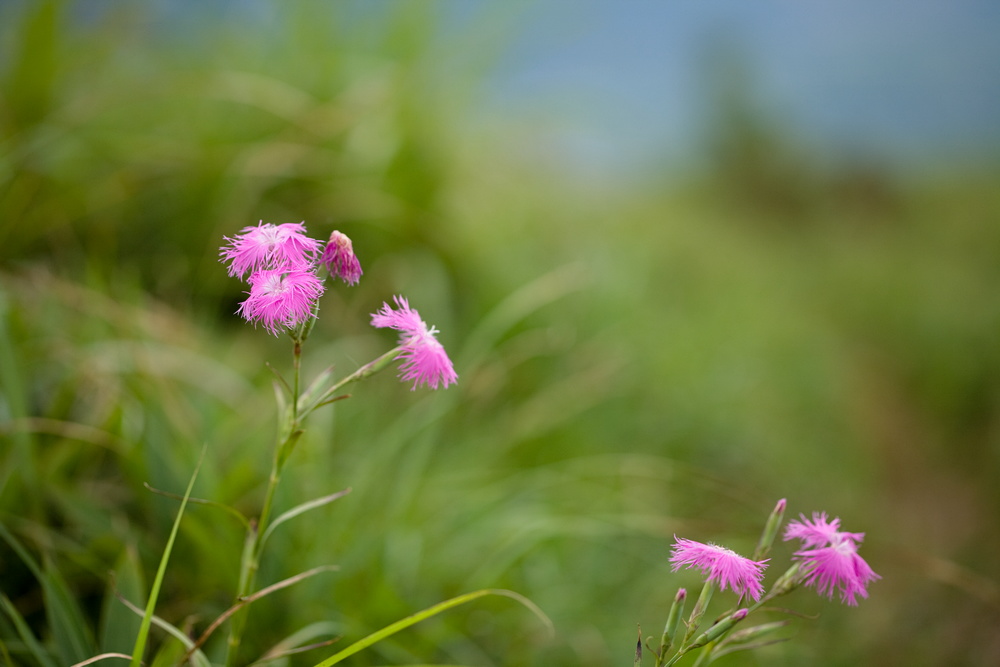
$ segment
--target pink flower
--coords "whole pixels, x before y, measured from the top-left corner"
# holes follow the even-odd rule
[[[319,242],[305,235],[305,226],[301,223],[292,223],[277,225],[261,223],[257,227],[245,227],[240,234],[232,238],[224,237],[230,243],[219,250],[224,261],[232,261],[228,271],[230,276],[241,276],[263,269],[273,270],[282,267],[307,265],[313,262],[315,254],[319,251]]]
[[[350,238],[340,232],[335,230],[331,235],[321,257],[320,261],[328,270],[331,276],[340,278],[349,285],[357,284],[363,272],[360,263],[353,250],[353,246]]]
[[[436,328],[427,326],[422,320],[418,312],[409,307],[407,299],[395,295],[394,300],[399,310],[394,310],[386,302],[378,312],[372,314],[372,326],[379,328],[389,327],[400,332],[400,345],[403,349],[396,358],[405,360],[400,368],[400,377],[405,381],[415,381],[410,390],[415,390],[419,384],[425,384],[436,390],[440,384],[444,388],[457,382],[458,377],[446,352],[435,336],[438,332]]]
[[[806,519],[804,515],[800,515],[801,520],[791,520],[785,530],[784,540],[801,539],[804,547],[825,545],[839,539],[849,539],[859,543],[864,539],[864,533],[848,533],[839,531],[840,519],[836,518],[829,522],[826,512],[820,513],[814,511],[812,521]]]
[[[677,571],[682,566],[694,567],[708,575],[708,580],[716,582],[722,591],[730,588],[742,598],[745,594],[755,601],[760,599],[763,589],[761,582],[766,561],[753,561],[723,547],[676,537],[670,560],[673,565],[673,571]]]
[[[251,274],[248,280],[251,287],[248,298],[242,303],[238,311],[247,320],[254,323],[260,322],[270,333],[277,335],[282,327],[293,328],[312,316],[315,303],[325,290],[322,283],[309,267],[295,266],[287,266],[279,269],[263,269]]]
[[[806,586],[814,586],[819,594],[832,598],[835,589],[839,588],[841,601],[852,606],[858,605],[857,596],[868,598],[867,587],[871,582],[880,578],[857,552],[864,533],[839,532],[840,521],[838,517],[829,522],[825,513],[814,513],[812,522],[803,517],[801,521],[791,521],[786,529],[784,540],[801,539],[803,549],[794,553],[793,558],[802,562],[806,567],[803,582]]]

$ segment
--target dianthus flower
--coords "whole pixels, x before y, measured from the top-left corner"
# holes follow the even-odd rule
[[[395,310],[388,304],[383,302],[383,307],[372,315],[371,325],[378,328],[389,327],[400,332],[400,345],[402,349],[396,358],[404,360],[400,367],[400,378],[405,381],[415,381],[410,390],[415,390],[419,384],[425,384],[436,390],[440,384],[444,388],[457,382],[458,377],[446,352],[435,336],[438,332],[436,328],[427,326],[416,310],[410,308],[407,299],[395,295],[394,300],[399,310]]]
[[[287,266],[279,269],[264,269],[251,274],[248,280],[251,287],[248,298],[242,303],[238,311],[247,320],[254,323],[261,323],[270,333],[277,335],[282,327],[294,328],[312,316],[315,303],[325,290],[322,283],[309,267],[295,266]]]
[[[345,283],[352,285],[358,282],[363,272],[359,261],[354,253],[351,239],[344,234],[336,230],[331,234],[320,261],[328,270],[332,277],[341,278]]]
[[[760,599],[763,589],[761,582],[766,561],[754,561],[723,547],[676,537],[670,560],[673,565],[673,571],[677,571],[681,566],[695,567],[708,576],[708,580],[716,582],[722,591],[730,588],[741,597],[747,596],[756,601]]]
[[[319,242],[307,236],[304,223],[291,223],[276,225],[261,222],[257,227],[247,226],[235,237],[223,237],[230,243],[219,250],[223,261],[230,261],[229,275],[242,277],[246,274],[265,269],[271,270],[289,266],[301,266],[311,264],[319,248]]]
[[[838,517],[829,522],[825,513],[814,513],[812,522],[802,516],[800,521],[792,520],[786,528],[784,540],[801,539],[803,549],[794,553],[793,558],[802,562],[806,569],[803,583],[807,586],[815,586],[817,592],[832,599],[834,590],[839,588],[841,601],[851,606],[857,606],[857,596],[868,598],[867,587],[871,582],[880,578],[857,552],[865,533],[851,533],[839,531],[840,521]]]
[[[785,530],[784,540],[800,539],[804,547],[825,545],[841,539],[850,539],[859,544],[863,539],[865,533],[849,533],[840,531],[840,518],[829,520],[826,512],[814,512],[811,522],[804,515],[800,515],[801,520],[791,520]]]

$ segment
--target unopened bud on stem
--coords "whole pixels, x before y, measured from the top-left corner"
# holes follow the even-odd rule
[[[753,555],[752,560],[760,560],[766,556],[769,552],[782,522],[784,513],[786,506],[786,499],[780,499],[769,517]]]
[[[672,644],[679,621],[684,612],[684,608],[686,599],[686,589],[680,588],[677,593],[671,606],[660,644],[658,656],[657,665],[661,665]]]
[[[745,618],[750,613],[748,609],[744,608],[735,612],[726,618],[712,626],[704,633],[697,638],[690,647],[691,649],[701,647],[720,638],[731,629],[737,623]]]

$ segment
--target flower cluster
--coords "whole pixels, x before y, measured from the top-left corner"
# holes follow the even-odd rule
[[[766,593],[762,582],[769,559],[765,558],[774,543],[784,518],[786,499],[778,501],[767,520],[752,557],[747,558],[725,547],[676,537],[670,556],[673,572],[685,567],[699,569],[704,577],[704,585],[693,610],[683,623],[685,630],[679,631],[687,595],[685,589],[679,589],[671,606],[658,648],[651,648],[656,659],[655,667],[668,667],[688,652],[699,649],[707,651],[697,662],[709,662],[726,653],[771,642],[755,643],[750,639],[758,639],[784,626],[783,622],[762,624],[732,632],[736,625],[767,603],[800,587],[813,587],[819,594],[832,598],[834,590],[839,589],[841,601],[852,606],[857,604],[857,597],[868,598],[868,584],[880,578],[857,553],[865,534],[840,531],[840,518],[828,519],[827,513],[814,513],[812,519],[790,520],[784,531],[784,540],[801,540],[800,550],[794,552],[791,566],[774,582]],[[698,634],[714,591],[730,589],[738,596],[742,607],[718,617],[707,629]],[[634,664],[640,664],[641,645]]]
[[[814,513],[810,521],[803,514],[799,520],[791,520],[784,531],[784,540],[799,539],[802,547],[792,555],[797,564],[795,584],[814,587],[819,594],[832,598],[834,591],[839,589],[841,601],[852,606],[857,605],[857,597],[868,598],[868,584],[880,578],[857,552],[865,534],[840,531],[840,518],[829,519],[825,513]],[[682,565],[699,569],[707,576],[706,581],[715,583],[722,590],[731,589],[741,597],[759,600],[763,591],[761,581],[767,560],[752,560],[723,547],[676,537],[670,560],[676,572]],[[774,514],[779,520],[785,506],[783,499],[777,506]],[[772,539],[777,525],[769,531]]]
[[[299,223],[274,225],[260,221],[258,226],[245,228],[234,238],[225,237],[228,245],[220,249],[221,260],[230,262],[229,275],[242,277],[249,273],[250,296],[241,304],[238,312],[249,322],[262,324],[271,334],[278,335],[282,329],[294,329],[312,317],[317,303],[325,288],[323,282],[317,275],[317,256],[320,251],[320,243],[306,235],[305,224]],[[331,275],[341,278],[350,284],[356,283],[361,273],[360,264],[353,254],[350,239],[335,231],[319,263],[326,265]],[[329,246],[334,246],[338,249],[331,253]]]
[[[242,277],[249,273],[250,293],[237,311],[249,322],[262,324],[271,334],[278,335],[282,329],[294,329],[314,315],[316,303],[325,290],[323,282],[317,275],[318,264],[324,266],[332,277],[341,278],[346,284],[356,284],[362,273],[360,263],[354,254],[351,240],[339,231],[334,231],[320,256],[320,241],[307,237],[304,223],[292,223],[275,225],[261,222],[258,226],[245,228],[234,238],[224,237],[229,244],[220,249],[221,260],[230,262],[229,275]]]
[[[857,605],[857,596],[868,598],[867,587],[871,582],[880,578],[858,553],[858,547],[864,537],[864,533],[852,533],[840,531],[839,517],[829,521],[825,513],[814,513],[811,521],[801,514],[801,519],[789,522],[784,535],[784,540],[797,539],[801,541],[801,549],[794,554],[794,558],[806,566],[804,584],[808,586],[814,586],[819,594],[832,598],[834,590],[839,588],[841,601],[852,606]]]
[[[326,288],[317,273],[323,266],[333,278],[338,278],[350,285],[357,284],[363,272],[350,238],[338,231],[333,231],[321,253],[320,242],[308,237],[304,223],[272,225],[261,221],[258,226],[245,228],[233,238],[225,237],[227,244],[220,249],[221,260],[229,263],[229,276],[247,277],[250,288],[247,299],[241,303],[237,312],[249,322],[261,325],[274,336],[285,330],[292,332],[315,316],[317,303]],[[413,381],[413,389],[422,384],[438,389],[457,382],[457,375],[447,354],[436,338],[437,329],[426,324],[404,297],[396,296],[397,311],[386,304],[372,316],[372,325],[378,328],[387,327],[400,331],[399,352],[395,358],[403,360],[400,376],[404,381]]]

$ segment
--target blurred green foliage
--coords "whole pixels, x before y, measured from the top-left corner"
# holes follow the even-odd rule
[[[492,53],[468,49],[473,40],[502,44],[504,14],[484,16],[470,36],[444,38],[434,4],[400,1],[366,13],[355,4],[259,3],[245,15],[163,15],[140,3],[100,5],[48,1],[0,7],[0,521],[11,538],[0,542],[0,642],[17,665],[60,664],[98,650],[129,651],[136,621],[112,595],[113,586],[140,604],[177,506],[143,487],[182,491],[204,441],[210,446],[194,495],[258,512],[276,422],[265,361],[281,369],[290,356],[287,343],[245,326],[233,314],[243,288],[216,260],[222,237],[256,222],[306,222],[316,237],[338,228],[352,236],[367,273],[358,288],[331,290],[305,353],[307,376],[332,363],[346,373],[388,348],[392,339],[368,327],[368,315],[393,293],[404,293],[441,334],[461,377],[455,389],[411,393],[386,372],[316,418],[285,473],[281,508],[351,486],[347,497],[279,528],[264,559],[261,585],[328,562],[341,568],[254,604],[247,655],[258,654],[305,626],[352,640],[452,595],[483,587],[510,587],[537,602],[556,622],[555,638],[511,601],[487,599],[420,625],[353,658],[349,664],[612,665],[631,656],[636,622],[655,635],[678,586],[697,586],[690,573],[670,574],[666,559],[674,533],[749,552],[774,501],[787,496],[791,513],[827,510],[867,537],[862,553],[882,578],[857,610],[799,591],[788,606],[820,617],[795,623],[792,642],[720,661],[730,665],[995,665],[1000,658],[1000,483],[1000,263],[1000,192],[995,171],[949,172],[914,180],[866,166],[826,167],[734,103],[720,109],[709,169],[685,182],[616,188],[581,188],[531,157],[532,128],[505,124],[493,134],[471,133],[461,120]],[[241,543],[241,527],[215,508],[194,506],[184,520],[157,614],[199,632],[231,603]],[[321,649],[286,664],[315,665]],[[18,624],[42,639],[34,653]],[[772,556],[779,567],[791,552],[784,544]]]

